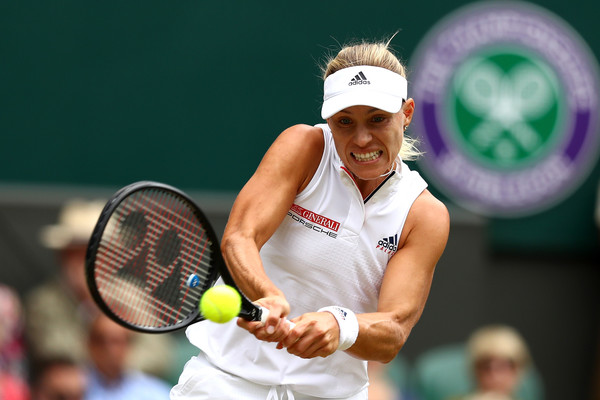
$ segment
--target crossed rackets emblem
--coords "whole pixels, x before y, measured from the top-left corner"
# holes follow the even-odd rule
[[[468,112],[480,119],[467,135],[467,139],[478,151],[491,153],[498,160],[510,161],[516,159],[518,152],[533,153],[543,145],[544,139],[532,126],[531,122],[547,113],[554,104],[554,89],[537,65],[525,63],[517,65],[508,71],[504,71],[497,65],[485,59],[476,59],[461,69],[461,73],[455,78],[455,86],[457,94]]]

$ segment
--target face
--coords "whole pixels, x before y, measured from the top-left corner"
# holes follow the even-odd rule
[[[58,365],[50,368],[45,374],[44,377],[37,388],[33,392],[33,400],[83,400],[87,384],[85,372],[78,367],[71,365]]]
[[[410,122],[414,108],[414,101],[410,99],[405,102],[403,107],[398,113],[392,114],[379,109],[368,106],[355,106],[349,107],[335,114],[327,120],[332,132],[337,151],[343,163],[350,171],[360,185],[360,181],[379,181],[384,180],[380,176],[390,171],[401,148],[404,129]]]
[[[482,392],[492,392],[511,395],[518,385],[520,376],[518,367],[514,361],[508,359],[496,357],[487,357],[478,361],[475,366],[475,370],[479,388]]]
[[[120,377],[126,366],[126,362],[130,346],[131,335],[129,331],[111,320],[107,317],[100,315],[97,320],[93,322],[89,336],[89,351],[91,358],[99,371],[108,379],[116,379]]]
[[[87,248],[87,244],[77,244],[75,245],[71,245],[61,250],[60,255],[62,273],[67,283],[79,300],[91,300],[85,278],[85,259]]]

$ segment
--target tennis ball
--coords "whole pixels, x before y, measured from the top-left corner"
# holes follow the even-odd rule
[[[237,290],[230,286],[226,285],[217,285],[207,290],[201,298],[199,306],[201,314],[208,320],[219,323],[225,323],[238,316],[241,309],[241,297]]]

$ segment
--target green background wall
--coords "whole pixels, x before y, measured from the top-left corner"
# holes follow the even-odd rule
[[[320,123],[319,109],[322,90],[319,67],[325,55],[351,39],[380,39],[400,30],[393,43],[406,62],[420,40],[437,21],[466,2],[427,1],[419,2],[389,1],[217,1],[79,1],[43,2],[26,0],[0,3],[0,130],[3,140],[0,150],[0,184],[57,184],[118,187],[139,179],[161,180],[186,189],[237,192],[252,173],[267,147],[281,130],[295,123]],[[496,250],[595,252],[598,240],[591,216],[599,174],[598,167],[573,196],[547,212],[526,218],[492,221],[490,232],[491,243]],[[597,30],[597,7],[591,2],[538,2],[571,24],[598,55],[600,46]]]

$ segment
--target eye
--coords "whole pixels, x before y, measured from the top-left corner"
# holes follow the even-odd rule
[[[372,117],[371,121],[375,123],[385,122],[386,118],[387,117],[379,115],[377,116]]]
[[[338,122],[339,124],[344,125],[348,125],[352,123],[352,121],[351,119],[346,117],[343,117],[338,120]]]

